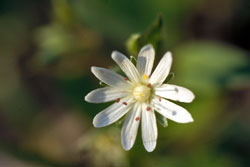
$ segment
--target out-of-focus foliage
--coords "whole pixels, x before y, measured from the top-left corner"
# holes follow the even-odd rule
[[[180,82],[189,85],[194,88],[200,93],[213,94],[219,91],[223,91],[228,88],[229,90],[229,86],[233,88],[237,81],[233,78],[242,78],[240,81],[243,85],[237,85],[241,87],[247,83],[242,82],[242,79],[249,83],[250,79],[248,68],[249,68],[249,60],[247,56],[248,54],[247,52],[235,47],[216,42],[209,42],[200,41],[189,44],[183,44],[182,46],[175,48],[176,60],[177,61],[174,65],[176,66],[175,72],[182,74],[175,79],[181,79]],[[181,66],[177,64],[180,62]],[[194,68],[190,68],[191,65]]]
[[[128,1],[106,0],[80,0],[76,1],[66,0],[11,1],[3,0],[0,4],[0,93],[0,166],[8,167],[17,166],[61,167],[106,166],[180,167],[187,166],[195,167],[206,166],[248,167],[250,163],[250,123],[249,111],[250,107],[250,63],[249,59],[250,41],[250,13],[248,0],[224,0],[220,1],[212,0],[167,1],[158,0],[152,1],[146,0]],[[98,81],[90,72],[90,66],[100,66],[121,72],[110,57],[112,50],[118,50],[131,57],[134,63],[140,48],[147,43],[152,43],[156,50],[156,64],[166,51],[171,51],[173,55],[173,65],[171,74],[165,82],[186,87],[195,92],[196,98],[192,104],[179,104],[189,110],[194,119],[194,123],[186,124],[177,124],[158,115],[158,136],[157,147],[153,153],[147,153],[143,147],[140,129],[134,147],[128,152],[123,150],[120,141],[120,130],[123,118],[117,123],[101,129],[95,129],[92,125],[93,116],[110,104],[89,104],[84,101],[84,96],[91,90],[100,86]]]

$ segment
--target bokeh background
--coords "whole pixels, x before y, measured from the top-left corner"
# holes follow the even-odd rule
[[[106,167],[125,167],[129,166],[158,167],[246,167],[250,166],[250,18],[250,0],[180,0],[176,1],[148,0],[30,0],[23,1],[14,0],[0,0],[0,167],[15,167],[19,166],[28,167],[83,167],[87,166]],[[158,61],[167,49],[173,52],[174,62],[171,70],[176,76],[169,82],[192,89],[197,98],[190,104],[179,104],[189,110],[196,122],[188,124],[180,124],[170,121],[165,129],[158,123],[159,135],[155,152],[147,153],[143,147],[140,131],[134,146],[131,151],[124,151],[121,146],[120,135],[121,124],[117,123],[101,129],[95,129],[92,125],[92,117],[109,104],[89,104],[84,101],[84,97],[90,90],[100,87],[99,82],[90,72],[91,65],[112,68],[115,64],[110,57],[112,50],[118,50],[127,55],[136,56],[139,48],[146,43],[152,43],[156,49]]]

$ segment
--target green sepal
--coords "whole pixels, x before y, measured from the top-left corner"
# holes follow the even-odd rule
[[[128,53],[135,56],[136,55],[138,54],[139,50],[139,48],[138,41],[141,35],[139,33],[135,33],[131,35],[126,42],[126,46],[127,50]]]
[[[167,118],[161,115],[156,112],[155,111],[156,115],[156,118],[159,124],[161,124],[164,128],[168,126]]]
[[[134,56],[130,56],[130,60],[136,67],[137,62],[136,58]]]
[[[109,86],[108,85],[101,81],[99,81],[99,85],[103,87]]]
[[[119,119],[119,120],[115,122],[115,125],[119,126],[124,122],[125,116],[123,116],[123,117]]]
[[[166,79],[163,83],[166,84],[173,79],[174,79],[175,75],[173,72],[170,72]]]

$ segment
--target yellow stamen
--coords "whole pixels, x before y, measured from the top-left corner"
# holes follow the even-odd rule
[[[146,74],[144,74],[143,78],[145,81],[148,77]]]
[[[147,100],[151,97],[151,88],[150,88],[145,85],[138,85],[135,87],[134,88],[132,93],[134,97],[137,101],[143,102]]]

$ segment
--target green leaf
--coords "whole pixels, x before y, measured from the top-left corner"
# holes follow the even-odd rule
[[[138,45],[139,43],[140,48],[145,45],[149,43],[150,43],[156,48],[154,49],[158,49],[163,38],[163,20],[161,15],[159,15],[154,22],[141,36],[138,40]]]
[[[131,35],[127,41],[126,43],[126,47],[129,54],[136,56],[138,55],[140,48],[141,48],[145,45],[150,43],[151,44],[153,45],[156,50],[159,48],[161,43],[163,39],[163,20],[161,15],[159,15],[154,22],[145,32],[141,34],[137,33]]]

